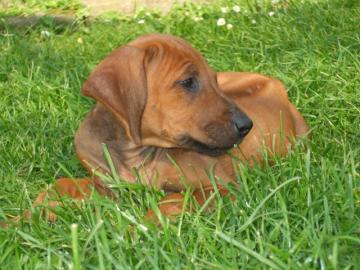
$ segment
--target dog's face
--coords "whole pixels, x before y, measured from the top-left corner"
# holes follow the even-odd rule
[[[139,144],[170,148],[184,148],[210,155],[220,155],[243,139],[253,126],[251,120],[233,103],[224,96],[220,90],[217,83],[216,74],[208,65],[198,52],[181,39],[165,35],[148,35],[139,38],[114,52],[103,61],[92,74],[84,86],[83,90],[85,94],[93,97],[107,106],[118,118],[124,126],[130,139]]]

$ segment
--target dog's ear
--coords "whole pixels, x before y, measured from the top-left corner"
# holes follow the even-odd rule
[[[145,67],[146,65],[146,50],[139,49],[134,47],[127,46],[118,49],[105,58],[95,69],[84,84],[81,91],[85,95],[93,98],[107,107],[123,125],[129,138],[139,145],[141,141],[140,129],[142,113],[146,104],[147,96],[147,83]]]

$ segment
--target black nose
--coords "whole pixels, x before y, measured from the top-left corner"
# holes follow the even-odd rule
[[[251,119],[244,113],[243,113],[240,111],[236,111],[233,115],[232,120],[233,118],[234,125],[239,137],[242,138],[246,136],[250,131],[253,125],[253,123]]]

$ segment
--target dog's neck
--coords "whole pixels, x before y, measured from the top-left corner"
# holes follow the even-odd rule
[[[137,145],[132,142],[129,139],[126,146],[122,148],[121,153],[122,158],[123,156],[123,160],[124,166],[125,164],[127,168],[137,168],[140,166],[147,164],[151,162],[159,156],[159,152],[165,151],[163,150],[165,149],[156,147],[150,146]]]
[[[124,127],[118,119],[104,106],[100,103],[97,103],[94,109],[88,115],[81,125],[75,136],[75,141],[76,151],[79,158],[90,171],[94,168],[100,168],[110,173],[108,161],[104,157],[103,148],[102,144],[106,145],[111,157],[112,162],[117,169],[119,174],[129,179],[135,179],[133,172],[137,170],[143,170],[145,169],[149,171],[155,167],[156,161],[161,161],[166,155],[167,149],[157,147],[141,145],[137,144],[130,139],[127,135]]]
[[[121,164],[118,172],[124,176],[130,177],[132,175],[134,178],[134,173],[142,172],[146,174],[144,177],[151,179],[155,166],[160,161],[164,160],[169,149],[159,147],[151,146],[140,145],[136,144],[131,140],[124,134],[124,135],[119,146],[118,150],[121,156]]]

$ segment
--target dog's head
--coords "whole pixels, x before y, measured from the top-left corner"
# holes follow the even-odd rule
[[[251,129],[253,123],[235,104],[225,97],[219,88],[216,75],[199,53],[183,40],[169,35],[156,35],[143,36],[116,50],[104,59],[92,73],[83,86],[83,94],[92,97],[106,106],[117,117],[124,127],[129,138],[137,144],[171,148],[184,148],[210,155],[216,155],[221,154],[241,141]]]

